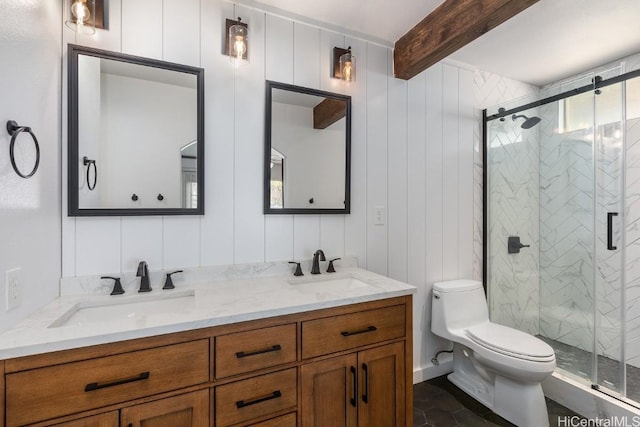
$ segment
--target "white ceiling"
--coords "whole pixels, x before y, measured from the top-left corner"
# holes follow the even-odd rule
[[[640,52],[640,0],[540,0],[539,2],[452,54],[450,58],[505,76],[536,85],[544,85],[574,75],[634,53]]]
[[[451,59],[518,80],[537,85],[546,84],[609,62],[640,50],[640,0],[541,0],[532,6],[451,55]],[[264,4],[268,6],[267,10],[280,10],[345,29],[391,45],[439,5],[444,0],[237,0],[238,3]]]

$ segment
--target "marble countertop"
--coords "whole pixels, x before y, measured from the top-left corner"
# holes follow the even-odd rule
[[[140,294],[131,292],[117,296],[101,295],[97,296],[85,295],[61,296],[24,320],[12,329],[0,334],[0,360],[49,352],[177,332],[340,306],[412,294],[416,287],[358,268],[349,268],[337,273],[296,278],[292,276],[258,277],[216,281],[191,285],[177,285],[175,290],[154,289],[151,293]],[[182,299],[189,302],[177,310],[166,313],[154,313],[132,316],[120,315],[113,319],[97,319],[56,327],[67,314],[84,307],[117,305],[122,307],[140,302],[192,297]],[[354,286],[335,286],[328,282],[323,287],[323,281],[354,278],[368,285],[359,286],[356,280]]]

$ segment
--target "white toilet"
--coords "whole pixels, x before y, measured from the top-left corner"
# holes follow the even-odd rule
[[[547,409],[540,382],[552,373],[556,367],[554,350],[547,344],[534,336],[518,330],[489,322],[487,305],[482,283],[470,280],[456,280],[434,283],[432,301],[432,333],[454,342],[454,371],[447,377],[451,382],[502,417],[521,427],[545,427],[549,425]]]

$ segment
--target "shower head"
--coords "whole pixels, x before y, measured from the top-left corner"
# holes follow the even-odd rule
[[[523,129],[529,129],[538,124],[541,120],[542,119],[536,116],[533,116],[529,118],[527,116],[523,115],[518,115],[514,114],[511,119],[515,121],[518,118],[524,118],[525,120],[521,125],[522,130]]]

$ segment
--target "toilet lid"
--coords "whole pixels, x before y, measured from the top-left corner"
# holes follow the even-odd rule
[[[554,350],[545,342],[527,333],[505,326],[488,322],[486,322],[466,329],[468,336],[477,343],[494,351],[511,356],[528,360],[541,361],[547,361],[555,357]]]

